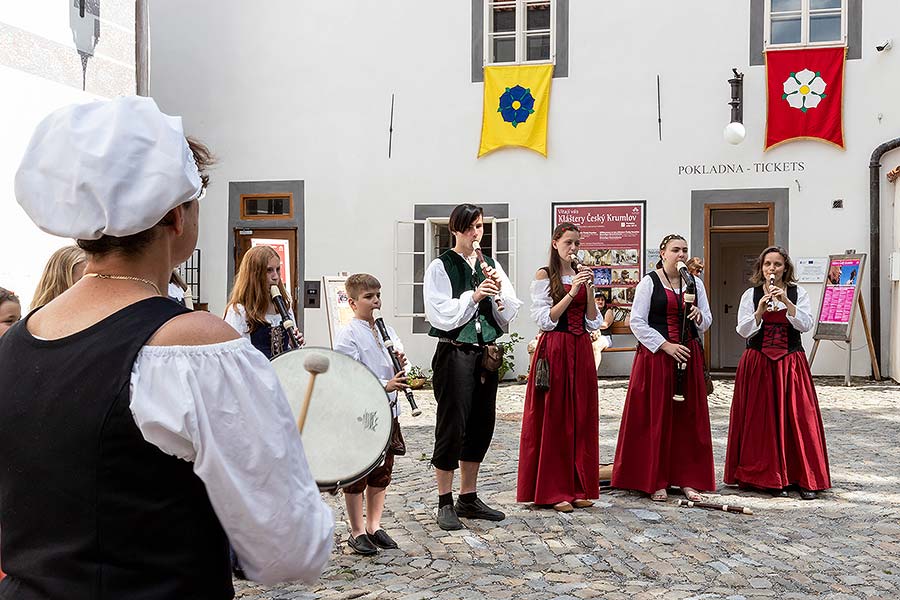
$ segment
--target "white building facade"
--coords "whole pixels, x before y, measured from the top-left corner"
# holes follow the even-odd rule
[[[36,125],[49,113],[63,106],[146,91],[145,21],[144,2],[131,0],[72,0],[65,2],[50,0],[30,0],[26,2],[0,2],[0,112],[0,127],[3,143],[0,147],[0,205],[2,209],[3,234],[0,238],[0,285],[16,292],[27,309],[46,261],[54,250],[73,242],[39,232],[15,202],[14,175]]]
[[[824,257],[850,250],[870,254],[870,157],[877,146],[900,137],[900,49],[875,50],[885,39],[900,38],[900,5],[891,0],[813,0],[753,0],[697,3],[599,2],[588,0],[458,0],[452,3],[376,2],[314,2],[307,0],[184,2],[153,0],[148,5],[150,61],[149,92],[164,111],[184,116],[187,131],[205,141],[220,159],[201,210],[201,300],[215,313],[223,313],[238,257],[251,236],[288,240],[293,286],[301,306],[310,301],[303,284],[344,271],[373,273],[383,282],[384,313],[403,338],[413,363],[428,368],[436,340],[427,337],[419,284],[426,260],[448,242],[441,223],[456,203],[469,202],[484,206],[492,223],[490,244],[526,302],[510,329],[530,339],[538,329],[528,316],[528,287],[535,270],[547,262],[553,203],[635,200],[646,202],[646,248],[653,250],[664,235],[680,231],[688,240],[692,254],[707,258],[707,280],[715,323],[708,349],[713,368],[733,369],[742,344],[733,329],[746,261],[773,240],[796,257]],[[766,47],[779,46],[846,45],[843,111],[844,149],[802,139],[763,152],[766,127]],[[523,148],[506,148],[476,159],[482,120],[482,66],[510,62],[554,62],[546,158]],[[900,152],[886,153],[880,171],[880,346],[883,370],[889,370],[893,322],[889,256],[898,244],[892,227],[894,187],[884,176],[900,162]],[[732,68],[743,73],[743,144],[725,144],[722,133],[730,117]],[[847,363],[846,345],[824,342],[812,368],[816,374],[843,374]],[[311,345],[330,345],[325,308],[303,308],[300,320]],[[862,327],[857,320],[852,345],[853,374],[871,373]],[[632,355],[624,351],[604,358],[601,374],[628,374]],[[817,311],[823,284],[803,283]],[[867,306],[872,308],[870,264],[861,287]],[[528,368],[523,343],[515,360],[519,374]],[[616,336],[615,345],[633,345],[631,336]],[[12,189],[6,172],[0,184]]]

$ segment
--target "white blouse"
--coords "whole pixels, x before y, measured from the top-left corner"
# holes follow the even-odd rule
[[[368,323],[360,319],[354,318],[347,325],[339,330],[334,343],[334,350],[350,357],[368,367],[379,378],[383,387],[395,375],[393,364],[386,348],[377,330],[373,331]],[[400,404],[397,400],[397,391],[387,394],[393,404],[392,411],[394,417],[400,417]],[[390,337],[394,343],[394,347],[402,353],[403,347],[394,329],[386,325]]]
[[[227,310],[224,319],[231,326],[245,339],[250,339],[250,327],[247,321],[246,312],[242,304],[236,304],[230,306]],[[283,322],[279,314],[266,314],[265,318],[271,327],[279,326]]]
[[[645,275],[636,287],[634,300],[632,306],[630,321],[630,327],[637,340],[645,347],[653,353],[657,352],[661,345],[667,340],[657,331],[648,325],[648,319],[654,284],[652,279],[649,275]],[[695,325],[699,333],[703,333],[711,326],[712,318],[703,282],[699,277],[695,277],[697,291],[696,298],[696,306],[700,310],[702,318],[701,323]],[[670,289],[663,283],[664,288]],[[673,291],[680,292],[680,288]]]
[[[440,259],[435,259],[429,264],[424,276],[424,294],[426,319],[436,328],[443,331],[450,331],[464,325],[474,318],[478,305],[473,302],[474,290],[464,291],[459,298],[453,298],[451,282]],[[500,296],[504,306],[504,311],[497,311],[496,303],[492,301],[493,315],[498,325],[503,326],[514,319],[522,302],[517,298],[512,285],[499,262],[495,262],[495,268],[501,279]]]
[[[760,330],[762,323],[756,323],[755,313],[756,307],[753,302],[754,288],[749,288],[742,295],[739,308],[736,330],[743,338],[750,338]],[[787,315],[788,322],[801,333],[806,332],[812,329],[814,322],[811,312],[809,296],[804,288],[797,286],[798,295],[796,304],[796,316]],[[785,304],[775,299],[775,307],[778,311],[787,308]]]
[[[530,291],[532,301],[530,315],[542,331],[553,331],[559,322],[550,319],[550,312],[554,304],[551,296],[549,279],[532,280]],[[593,320],[588,319],[585,313],[585,326],[588,331],[598,330],[603,324],[605,318],[598,312],[597,318]],[[573,276],[565,275],[561,277],[563,284],[571,284]]]
[[[164,452],[193,463],[193,470],[204,484],[212,506],[240,560],[249,578],[266,585],[300,579],[310,583],[320,575],[332,550],[333,514],[322,500],[307,463],[298,430],[286,397],[268,360],[247,341],[240,339],[222,343],[198,346],[144,346],[138,355],[131,373],[131,412],[144,438]]]

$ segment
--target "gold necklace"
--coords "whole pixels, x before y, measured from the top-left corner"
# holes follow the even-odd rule
[[[122,275],[115,275],[96,273],[85,273],[82,277],[95,277],[99,279],[119,280],[136,281],[149,285],[155,290],[156,294],[160,296],[162,295],[159,288],[156,283],[148,279],[136,276]]]

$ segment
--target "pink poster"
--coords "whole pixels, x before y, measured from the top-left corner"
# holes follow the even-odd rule
[[[827,323],[844,324],[848,323],[851,317],[860,267],[860,258],[848,258],[846,259],[833,259],[830,264],[822,302],[822,307],[819,318],[819,323]]]
[[[566,221],[577,225],[581,232],[581,249],[585,251],[585,263],[593,267],[596,292],[605,296],[608,302],[621,306],[630,306],[634,299],[635,288],[643,273],[645,201],[627,202],[601,202],[591,203],[553,204],[553,227]]]

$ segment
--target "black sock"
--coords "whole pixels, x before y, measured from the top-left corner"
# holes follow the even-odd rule
[[[477,498],[477,492],[472,492],[470,493],[460,494],[458,499],[462,502],[465,502],[469,503],[474,502]]]
[[[439,508],[445,506],[453,505],[452,492],[449,492],[445,494],[439,494]]]

